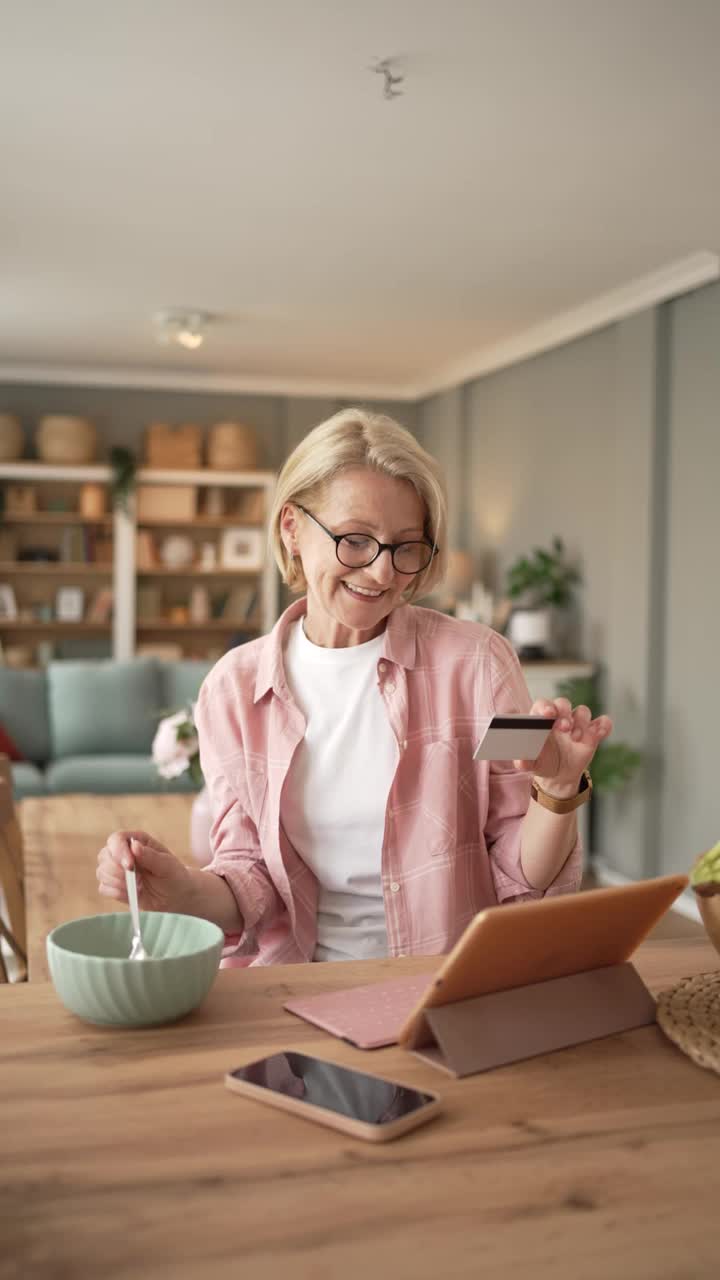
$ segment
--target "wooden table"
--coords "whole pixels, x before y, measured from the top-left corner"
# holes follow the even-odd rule
[[[109,833],[117,829],[145,830],[162,841],[183,860],[190,862],[189,845],[190,812],[193,798],[192,794],[147,794],[143,795],[61,795],[24,799],[18,809],[24,845],[29,981],[49,979],[45,939],[52,928],[66,920],[90,914],[121,909],[114,901],[99,895],[95,873],[97,855]]]
[[[583,1280],[700,1280],[718,1275],[717,1187],[720,1168],[720,1078],[694,1065],[654,1026],[457,1081],[395,1047],[364,1054],[282,1011],[282,1002],[292,996],[433,968],[436,960],[417,959],[222,971],[201,1009],[174,1026],[146,1031],[98,1030],[66,1013],[46,982],[0,989],[0,1095],[3,1104],[0,1275],[34,1280],[189,1280],[223,1274],[304,1280],[456,1280],[486,1276]],[[222,1085],[223,1072],[268,1052],[298,1049],[441,1092],[445,1107],[439,1119],[400,1140],[377,1148],[229,1093]],[[718,957],[704,941],[646,943],[637,954],[638,968],[654,991],[682,976],[716,967]]]

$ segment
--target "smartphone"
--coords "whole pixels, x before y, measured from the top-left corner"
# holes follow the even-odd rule
[[[493,717],[483,738],[476,748],[472,758],[476,760],[508,761],[513,760],[536,760],[555,722],[555,718],[520,714],[498,715]]]
[[[224,1082],[230,1090],[291,1112],[306,1119],[327,1125],[344,1133],[373,1142],[392,1140],[433,1118],[441,1107],[437,1094],[418,1091],[386,1079],[354,1070],[308,1055],[288,1051],[261,1059],[227,1073]]]

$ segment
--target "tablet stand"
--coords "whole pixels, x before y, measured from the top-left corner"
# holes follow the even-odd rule
[[[424,1010],[424,1030],[428,1046],[415,1049],[414,1053],[458,1078],[655,1022],[655,1002],[631,963],[622,963],[476,997]]]

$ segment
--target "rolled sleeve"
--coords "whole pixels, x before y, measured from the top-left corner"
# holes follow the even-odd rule
[[[510,762],[491,762],[489,769],[489,796],[485,835],[494,887],[498,903],[538,899],[542,897],[574,892],[579,889],[582,875],[582,845],[579,835],[569,855],[552,882],[543,890],[530,885],[523,874],[520,851],[522,826],[530,801],[531,773],[517,771]],[[492,669],[494,714],[528,713],[532,703],[517,656],[507,641],[498,635],[493,638],[493,660]]]
[[[233,955],[248,955],[257,951],[256,932],[269,926],[283,909],[283,903],[266,867],[256,826],[240,796],[229,780],[226,762],[230,756],[236,761],[242,753],[242,744],[237,738],[229,716],[225,719],[224,699],[218,692],[208,692],[206,681],[201,690],[194,712],[199,741],[201,764],[213,817],[210,835],[212,860],[204,870],[224,878],[236,900],[244,926],[241,934],[226,935],[226,944]]]

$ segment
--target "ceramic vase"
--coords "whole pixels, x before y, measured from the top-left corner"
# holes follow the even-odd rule
[[[191,809],[190,832],[190,848],[193,860],[201,866],[205,866],[211,861],[210,834],[212,819],[208,789],[204,787],[194,798]]]

